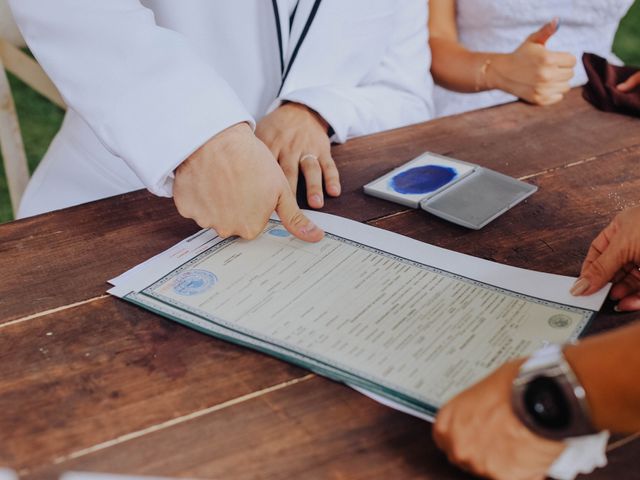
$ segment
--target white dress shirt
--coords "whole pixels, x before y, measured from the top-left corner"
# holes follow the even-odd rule
[[[285,100],[302,103],[316,111],[332,126],[334,141],[343,142],[349,138],[427,120],[432,117],[432,86],[426,26],[428,4],[423,0],[300,0],[289,32],[289,16],[296,4],[291,0],[108,0],[10,0],[14,15],[32,51],[58,87],[69,107],[65,122],[25,193],[19,216],[30,215],[144,187],[158,195],[171,196],[174,169],[208,139],[233,124],[245,121],[253,124]],[[274,5],[278,8],[283,55],[281,61]],[[289,72],[283,82],[282,62]]]

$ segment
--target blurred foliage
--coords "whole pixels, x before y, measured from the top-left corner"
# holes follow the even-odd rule
[[[625,17],[622,20],[614,41],[614,51],[626,64],[640,66],[640,0],[636,0]]]

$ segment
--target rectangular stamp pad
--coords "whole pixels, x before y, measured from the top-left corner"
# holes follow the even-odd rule
[[[456,224],[473,229],[480,229],[537,191],[537,187],[475,164],[469,163],[427,152],[363,187],[366,194],[414,208],[420,208],[432,214]]]
[[[477,166],[435,154],[426,153],[395,169],[389,173],[365,186],[364,190],[367,194],[388,200],[414,208],[419,208],[421,202],[434,196],[461,180],[474,171]]]

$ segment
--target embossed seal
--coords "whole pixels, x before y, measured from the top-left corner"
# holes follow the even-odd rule
[[[571,323],[571,319],[568,315],[562,314],[557,314],[550,317],[548,321],[549,325],[554,328],[560,329],[568,327]]]
[[[208,271],[199,269],[194,269],[181,272],[175,279],[173,289],[175,293],[184,296],[191,296],[203,293],[215,285],[219,281],[216,275]]]

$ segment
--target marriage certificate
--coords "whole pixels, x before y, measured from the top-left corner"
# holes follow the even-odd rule
[[[606,289],[589,298],[572,298],[568,292],[574,279],[510,267],[445,250],[362,224],[326,214],[309,213],[328,234],[317,244],[304,243],[289,234],[276,218],[271,220],[259,238],[249,241],[236,238],[221,239],[212,230],[204,230],[114,280],[111,293],[171,319],[211,335],[271,354],[362,390],[390,403],[430,417],[445,401],[483,377],[510,358],[529,354],[547,343],[565,343],[578,338],[605,299]]]

